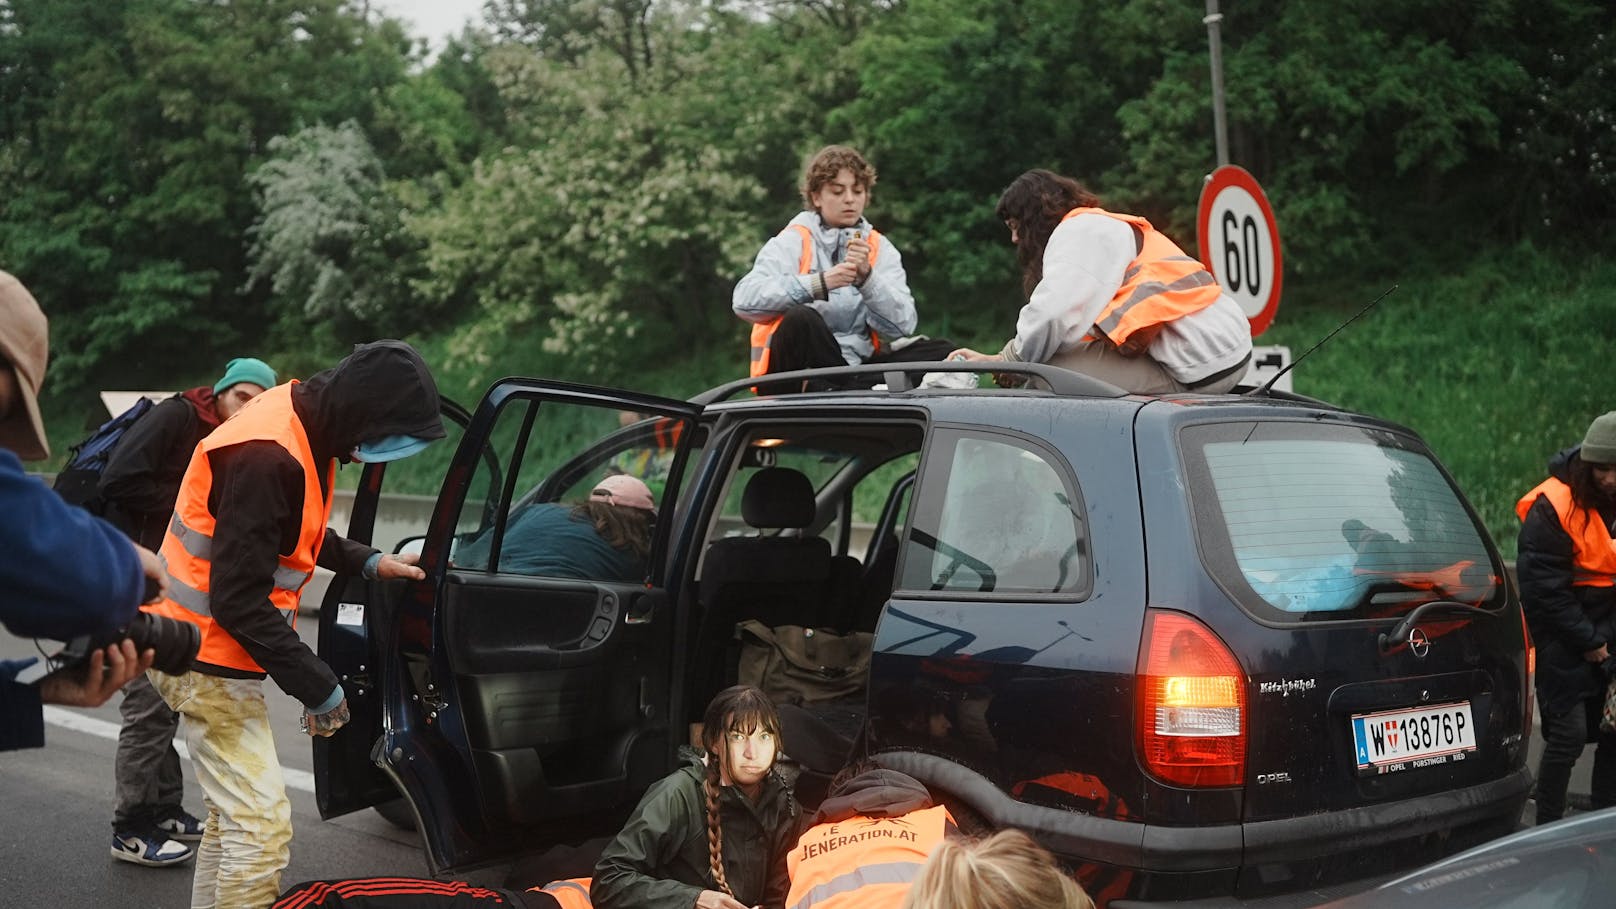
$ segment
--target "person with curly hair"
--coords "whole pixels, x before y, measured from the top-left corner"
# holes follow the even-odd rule
[[[1222,290],[1211,273],[1143,218],[1104,210],[1095,194],[1071,178],[1037,168],[1020,175],[1002,194],[996,211],[1017,250],[1027,300],[1018,317],[1015,336],[995,355],[964,348],[952,352],[951,357],[980,361],[1015,361],[1045,363],[1093,376],[1132,393],[1227,392],[1244,376],[1252,355],[1251,325],[1237,302]]]
[[[806,163],[800,185],[805,208],[759,250],[750,272],[736,286],[731,304],[735,315],[751,324],[751,376],[808,368],[845,366],[871,362],[940,361],[954,346],[946,340],[912,336],[917,326],[917,311],[898,248],[863,216],[876,180],[876,171],[858,151],[840,144],[820,148]],[[867,388],[874,380],[853,383]]]

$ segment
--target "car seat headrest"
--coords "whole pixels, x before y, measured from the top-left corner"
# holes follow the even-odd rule
[[[778,528],[801,529],[809,526],[815,517],[816,507],[812,485],[805,475],[791,468],[771,467],[759,471],[750,478],[744,490],[742,502],[742,517],[749,526],[761,529],[774,529]]]

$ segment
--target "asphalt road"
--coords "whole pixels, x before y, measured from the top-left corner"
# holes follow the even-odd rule
[[[74,907],[188,907],[192,864],[153,869],[116,860],[110,856],[111,818],[114,802],[113,763],[119,719],[117,696],[93,711],[46,706],[46,748],[0,753],[0,908],[29,906]],[[321,820],[314,799],[310,740],[297,729],[300,706],[271,683],[265,684],[280,761],[286,773],[294,826],[290,865],[282,877],[283,888],[304,880],[384,875],[427,876],[427,867],[415,833],[398,830],[369,809],[329,821]],[[19,658],[35,654],[34,643],[0,632],[0,658]],[[181,758],[186,778],[185,808],[200,816],[204,808],[189,760]],[[462,877],[486,884],[502,884],[506,868],[492,868]],[[299,631],[312,644],[316,621],[309,615],[299,621]]]

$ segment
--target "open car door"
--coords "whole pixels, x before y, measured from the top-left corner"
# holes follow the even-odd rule
[[[327,819],[399,799],[398,786],[378,767],[373,751],[382,734],[382,699],[378,690],[382,664],[378,642],[390,631],[398,600],[408,585],[401,581],[369,581],[357,576],[335,576],[325,590],[319,616],[318,655],[337,673],[346,693],[351,713],[350,723],[335,737],[312,739],[316,797],[321,816]],[[363,464],[359,487],[352,493],[346,537],[370,544],[389,552],[420,551],[447,465],[472,418],[464,407],[444,398],[439,404],[447,436],[413,458],[393,464]],[[391,465],[390,492],[384,499],[381,487]]]
[[[380,694],[379,726],[347,744],[350,761],[361,747],[393,792],[373,781],[364,791],[372,800],[402,792],[416,812],[432,872],[439,874],[614,832],[645,787],[671,770],[684,729],[673,713],[671,667],[677,621],[664,588],[664,565],[683,472],[700,433],[698,404],[570,384],[507,379],[495,385],[480,404],[443,479],[420,551],[426,581],[369,585],[363,618],[370,656],[360,681]],[[639,508],[624,522],[585,507],[603,478],[621,473],[638,477],[650,488],[659,520]],[[334,630],[356,621],[355,606],[337,603],[329,620]],[[329,813],[352,810],[365,800],[351,796]]]

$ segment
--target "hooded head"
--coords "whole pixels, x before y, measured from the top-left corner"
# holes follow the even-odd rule
[[[48,458],[49,450],[37,399],[45,374],[48,357],[48,325],[46,317],[29,291],[11,274],[0,271],[0,446],[13,451],[21,461]]]
[[[357,345],[351,354],[335,366],[316,374],[295,388],[295,402],[317,456],[350,459],[351,452],[362,446],[395,455],[407,445],[398,438],[405,437],[424,443],[445,437],[439,413],[440,400],[434,379],[422,358],[409,344],[392,339]]]
[[[825,799],[818,810],[813,823],[834,823],[854,816],[875,817],[894,817],[931,807],[935,804],[926,787],[916,779],[900,772],[883,768],[867,759],[845,767],[831,782]]]

